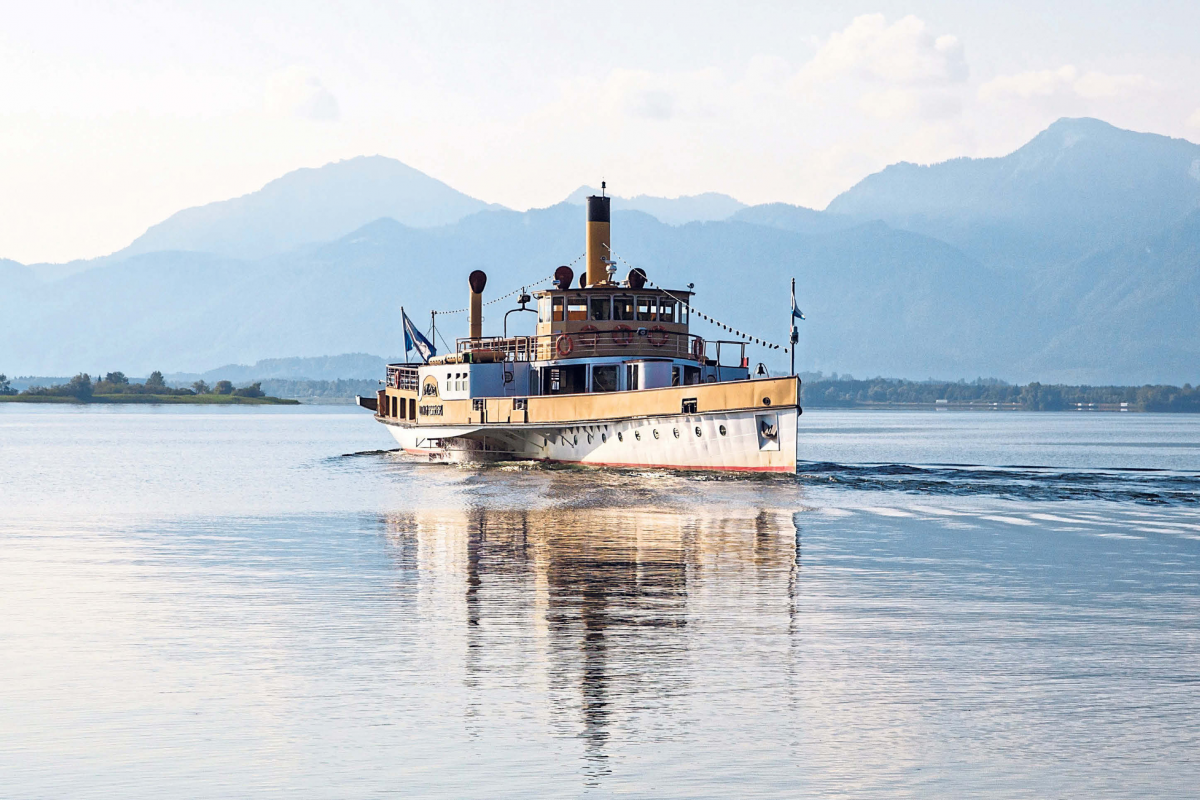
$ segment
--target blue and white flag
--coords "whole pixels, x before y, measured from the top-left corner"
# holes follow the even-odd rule
[[[403,325],[405,340],[405,352],[415,349],[423,358],[427,362],[432,357],[436,355],[436,347],[418,331],[402,308]]]
[[[806,320],[801,310],[798,308],[795,295],[795,285],[793,280],[791,297],[792,317],[795,319]]]

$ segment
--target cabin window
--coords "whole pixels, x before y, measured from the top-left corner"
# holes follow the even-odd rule
[[[635,390],[639,388],[639,365],[635,364],[626,365],[626,390]]]
[[[685,325],[688,323],[689,312],[690,308],[688,304],[682,302],[679,307],[679,318],[678,322]]]
[[[637,321],[653,321],[655,308],[654,303],[654,297],[640,296],[637,299]]]
[[[663,322],[672,323],[676,322],[675,315],[675,309],[676,305],[674,300],[664,299],[659,302],[659,320]]]
[[[554,297],[552,306],[553,310],[553,321],[557,322],[561,322],[565,320],[565,298],[561,297]]]
[[[633,297],[627,296],[616,296],[613,302],[613,320],[626,320],[631,321],[635,319],[634,310],[634,301]]]
[[[672,367],[672,386],[681,386],[681,368],[677,365]]]
[[[567,321],[585,321],[587,318],[587,307],[585,298],[579,296],[568,298],[567,307]]]
[[[594,321],[608,321],[610,317],[611,298],[607,296],[593,296],[590,300],[590,319]]]
[[[549,297],[540,297],[538,303],[538,322],[551,322],[550,313],[551,305]]]
[[[592,367],[592,392],[609,392],[618,390],[619,365],[597,365]]]
[[[416,399],[411,397],[408,401],[408,419],[415,420],[417,415],[416,406]]]
[[[696,385],[701,383],[701,369],[697,367],[688,366],[684,365],[684,381],[685,385]]]

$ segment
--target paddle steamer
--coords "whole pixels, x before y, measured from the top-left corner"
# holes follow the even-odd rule
[[[373,398],[358,398],[359,405],[372,409],[406,453],[436,460],[461,461],[529,459],[607,467],[796,472],[800,380],[795,376],[769,377],[761,364],[751,376],[745,341],[707,341],[689,331],[692,291],[649,287],[645,271],[634,269],[618,282],[610,247],[610,197],[587,197],[585,271],[574,288],[571,267],[558,267],[551,290],[533,292],[538,312],[535,336],[482,336],[482,307],[487,275],[477,270],[469,278],[468,337],[456,339],[455,352],[430,357],[424,362],[387,365],[386,387]]]

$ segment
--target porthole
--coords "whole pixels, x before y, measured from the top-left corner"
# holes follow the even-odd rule
[[[640,431],[635,431],[634,433],[635,439],[640,441],[641,438]]]
[[[680,437],[680,433],[678,428],[677,427],[673,429],[673,432],[674,438],[678,439]]]
[[[593,437],[591,433],[587,433],[587,440],[590,445],[593,441]]]
[[[653,429],[653,435],[655,439],[659,439],[660,435],[658,429]]]
[[[573,445],[578,445],[578,436],[574,434],[573,439]]]
[[[720,425],[719,428],[719,434],[724,437],[727,433],[727,429],[725,425]]]
[[[601,439],[602,443],[606,443],[606,434],[602,433],[601,435]]]
[[[618,439],[619,442],[623,442],[623,433],[619,431],[618,431],[617,435]]]
[[[763,405],[766,406],[770,406],[771,404],[771,399],[768,397],[764,397],[763,400]]]
[[[702,436],[702,431],[700,426],[696,426],[695,429],[695,434],[698,438]]]

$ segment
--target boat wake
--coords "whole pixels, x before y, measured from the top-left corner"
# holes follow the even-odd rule
[[[1029,466],[990,467],[971,465],[844,464],[824,462],[800,462],[796,479],[803,485],[837,486],[841,488],[872,491],[896,491],[916,494],[961,496],[980,495],[1029,500],[1098,500],[1172,506],[1200,506],[1200,474],[1162,470],[1128,469],[1065,470],[1060,468]]]

